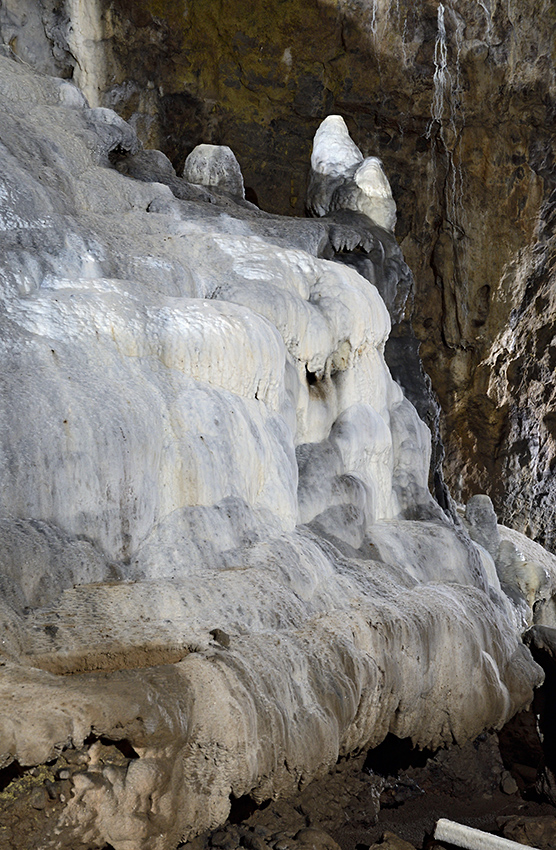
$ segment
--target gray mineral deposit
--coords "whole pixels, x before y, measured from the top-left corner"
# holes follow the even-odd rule
[[[12,797],[31,800],[30,813],[17,816],[32,829],[36,849],[168,850],[227,819],[232,800],[248,795],[258,803],[296,792],[327,771],[339,756],[379,744],[390,732],[423,748],[461,742],[502,724],[530,702],[543,674],[520,638],[529,622],[553,627],[556,559],[515,532],[497,531],[490,511],[478,516],[472,540],[455,510],[446,513],[429,493],[431,434],[386,367],[384,350],[392,319],[379,292],[407,286],[407,268],[390,232],[395,216],[390,186],[378,159],[360,161],[352,142],[354,206],[337,199],[341,213],[303,221],[262,212],[245,200],[235,165],[221,179],[187,183],[160,152],[143,150],[134,128],[106,106],[98,107],[91,25],[72,37],[88,46],[78,76],[89,101],[66,79],[33,71],[6,48],[0,59],[0,332],[2,403],[0,411],[1,548],[0,767],[13,771]],[[365,275],[335,258],[335,246],[365,246]],[[19,847],[14,824],[0,819],[2,847]],[[322,162],[331,162],[337,152],[320,131]],[[57,805],[48,809],[44,786]]]

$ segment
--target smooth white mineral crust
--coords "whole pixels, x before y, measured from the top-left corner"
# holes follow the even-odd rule
[[[165,850],[227,819],[232,796],[251,795],[258,803],[299,789],[345,754],[379,744],[389,732],[430,747],[467,739],[502,723],[530,701],[542,674],[519,639],[519,626],[485,549],[483,559],[464,531],[445,518],[427,490],[431,435],[388,372],[383,352],[391,321],[376,288],[352,269],[317,256],[327,231],[323,222],[283,220],[244,208],[216,192],[210,203],[180,201],[165,184],[132,180],[109,167],[111,149],[134,151],[134,133],[111,113],[82,107],[58,80],[35,76],[24,66],[0,57],[0,105],[3,145],[0,150],[0,378],[4,403],[0,409],[0,612],[5,638],[0,649],[0,764],[41,765],[65,749],[82,748],[85,769],[75,777],[60,823],[44,826],[43,847]],[[91,737],[126,742],[138,756],[123,765],[104,764]],[[553,584],[534,591],[535,617],[550,616]],[[547,555],[542,565],[553,578],[555,559]],[[344,150],[360,163],[357,151],[343,137]],[[227,634],[227,646],[213,639],[217,629]]]
[[[99,0],[66,0],[66,13],[68,17],[67,34],[68,45],[76,61],[74,76],[75,82],[83,92],[90,106],[95,107],[99,106],[100,92],[104,85],[106,74],[106,60],[103,43],[104,37]]]

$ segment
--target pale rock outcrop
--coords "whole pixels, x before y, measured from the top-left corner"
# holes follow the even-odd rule
[[[107,74],[107,58],[103,43],[102,5],[100,0],[64,0],[63,11],[67,17],[67,23],[64,34],[67,41],[67,47],[75,62],[73,78],[92,108],[101,106],[102,92]]]
[[[472,539],[487,550],[493,559],[497,558],[501,540],[498,525],[497,519],[491,499],[486,494],[478,494],[471,497],[467,503],[464,517],[466,526]]]
[[[7,847],[21,847],[21,829],[29,846],[62,850],[111,846],[118,850],[173,850],[180,840],[224,822],[233,799],[249,794],[257,803],[295,791],[329,768],[339,755],[378,744],[390,732],[421,746],[440,746],[501,725],[530,699],[543,674],[519,639],[521,624],[464,530],[444,514],[427,491],[430,440],[427,430],[388,372],[383,353],[391,319],[375,285],[354,270],[320,256],[337,221],[286,222],[214,193],[206,203],[157,156],[134,152],[133,134],[106,113],[87,109],[66,81],[35,75],[22,64],[1,56],[0,358],[3,405],[0,412],[2,631],[0,678],[0,765],[24,770],[28,783],[10,785],[9,805],[0,808],[0,825]],[[63,791],[30,818],[29,788],[43,781],[53,759],[65,760]],[[126,158],[141,179],[124,174]],[[390,238],[375,227],[375,245]]]
[[[498,524],[492,501],[486,494],[476,494],[467,502],[464,515],[464,523],[471,537],[478,545],[487,574],[491,577],[494,569],[504,594],[510,599],[517,617],[523,628],[535,624],[552,626],[556,623],[553,597],[555,591],[552,556],[538,544],[528,539],[519,533]]]
[[[190,182],[220,189],[235,197],[244,198],[245,194],[243,178],[240,166],[232,150],[227,146],[222,146],[203,144],[195,147],[185,160],[183,175],[184,179]]]

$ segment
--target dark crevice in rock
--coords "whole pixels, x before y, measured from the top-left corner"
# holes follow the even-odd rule
[[[233,824],[239,824],[251,817],[257,811],[262,811],[269,805],[270,801],[266,801],[261,804],[257,804],[250,795],[243,795],[236,798],[233,793],[230,796],[230,802],[231,806],[228,821]]]
[[[514,716],[499,733],[500,752],[505,767],[512,775],[522,796],[527,799],[538,799],[536,787],[537,780],[544,756],[536,724],[536,716],[534,710],[530,709]]]
[[[13,781],[20,778],[26,774],[26,768],[22,767],[16,759],[7,766],[0,770],[0,793],[4,791]]]
[[[425,371],[419,353],[420,343],[409,323],[405,322],[394,326],[385,346],[385,360],[394,379],[401,385],[408,400],[413,404],[422,420],[427,424],[432,435],[429,486],[437,502],[450,517],[455,518],[455,509],[444,479],[443,466],[445,451],[440,431],[440,423],[441,409],[429,377]]]
[[[132,760],[140,758],[140,757],[128,739],[113,740],[105,736],[98,736],[91,732],[84,742],[84,747],[88,748],[98,742],[106,747],[114,747],[125,759]]]
[[[420,750],[415,748],[410,738],[402,739],[389,732],[388,735],[380,745],[369,751],[363,767],[364,771],[370,774],[378,774],[385,777],[390,776],[395,776],[411,767],[424,767],[429,759],[434,757],[434,751],[427,749]]]
[[[101,736],[100,742],[106,745],[112,745],[126,758],[132,760],[140,757],[131,744],[127,739],[123,739],[115,741],[111,741],[108,739]]]
[[[525,634],[524,640],[529,647],[534,659],[545,671],[545,680],[542,686],[536,690],[532,710],[535,717],[535,731],[537,735],[536,753],[538,757],[535,791],[556,805],[556,729],[554,725],[554,718],[556,711],[556,629],[536,624]],[[535,751],[532,745],[530,750]]]
[[[306,379],[309,386],[313,386],[317,384],[318,378],[317,374],[315,372],[311,372],[306,366]]]

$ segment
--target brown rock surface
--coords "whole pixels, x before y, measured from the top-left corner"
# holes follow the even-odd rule
[[[386,830],[380,842],[373,844],[370,850],[414,850],[413,845],[406,841],[400,838],[394,833]]]
[[[517,815],[509,818],[500,819],[500,824],[504,837],[527,846],[536,847],[540,850],[550,850],[556,845],[556,816],[522,817]]]

